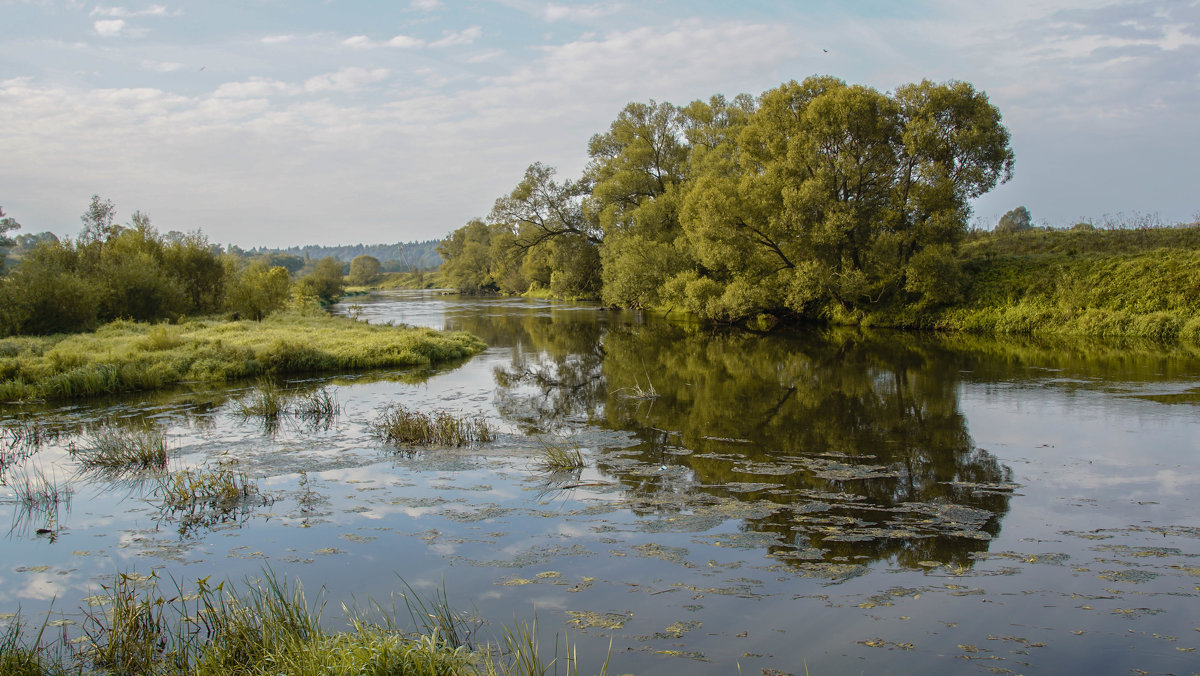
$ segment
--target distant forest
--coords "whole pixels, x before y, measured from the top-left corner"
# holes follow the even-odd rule
[[[390,244],[324,246],[310,245],[289,247],[284,249],[274,249],[265,247],[250,249],[246,253],[254,255],[286,254],[314,260],[330,257],[348,263],[358,256],[365,255],[373,257],[380,261],[384,272],[393,272],[423,270],[423,271],[436,270],[442,263],[442,258],[436,249],[441,240],[432,240]]]

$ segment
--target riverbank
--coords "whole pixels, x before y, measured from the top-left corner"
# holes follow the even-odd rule
[[[48,336],[23,336],[0,339],[0,403],[39,399],[70,399],[123,392],[153,390],[188,381],[222,381],[255,376],[387,368],[440,363],[473,355],[486,348],[482,340],[465,333],[363,323],[319,313],[284,312],[258,322],[197,319],[174,325],[115,321],[89,333]]]
[[[961,246],[959,260],[964,278],[960,301],[940,308],[904,307],[861,315],[861,324],[997,335],[1066,335],[1149,338],[1157,340],[1200,339],[1200,226],[1174,228],[1110,230],[1034,231],[1010,234],[978,233]]]

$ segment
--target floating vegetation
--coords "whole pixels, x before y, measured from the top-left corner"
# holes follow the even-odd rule
[[[487,442],[493,440],[493,431],[482,417],[459,417],[445,410],[438,410],[431,414],[408,410],[403,405],[389,405],[376,420],[370,424],[371,430],[376,438],[390,445],[434,445],[459,447],[477,442]]]
[[[114,423],[109,423],[83,437],[87,449],[74,451],[73,455],[81,464],[85,471],[94,470],[109,474],[121,474],[151,470],[164,470],[167,464],[168,452],[165,432],[152,428],[130,429],[120,427]]]
[[[598,628],[613,631],[620,629],[633,617],[632,612],[604,612],[567,610],[566,614],[571,618],[567,624],[577,629],[584,630],[591,628]]]

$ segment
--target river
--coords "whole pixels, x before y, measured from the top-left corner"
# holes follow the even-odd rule
[[[427,368],[293,379],[283,384],[299,393],[326,387],[340,402],[341,414],[318,425],[287,419],[274,426],[236,413],[254,383],[192,388],[55,407],[0,407],[0,425],[35,417],[57,433],[35,447],[1,446],[5,478],[41,471],[70,492],[57,505],[33,509],[0,499],[0,523],[12,523],[0,555],[0,615],[46,616],[70,634],[89,598],[117,572],[188,582],[204,576],[237,580],[274,571],[327,600],[326,620],[336,627],[340,603],[382,602],[411,589],[445,593],[485,641],[507,624],[536,618],[546,647],[569,634],[584,673],[597,670],[611,649],[609,673],[960,673],[1191,673],[1200,669],[1200,354],[1194,347],[1078,340],[1040,341],[817,328],[764,335],[720,330],[584,304],[397,291],[349,299],[334,310],[363,320],[471,331],[489,344],[487,351],[463,363]],[[151,480],[82,473],[73,454],[101,423],[165,429],[175,469],[232,461],[257,482],[264,500],[218,519],[189,520],[163,506]],[[494,441],[458,449],[391,449],[373,438],[369,425],[388,405],[482,416],[498,431]],[[556,473],[538,467],[546,447],[581,451],[584,468]]]

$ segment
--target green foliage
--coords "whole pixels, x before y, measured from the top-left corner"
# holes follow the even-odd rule
[[[381,264],[379,260],[371,256],[365,255],[360,255],[351,261],[349,269],[349,283],[358,286],[364,286],[372,284],[376,281],[381,270]]]
[[[291,278],[286,268],[279,266],[268,268],[263,262],[255,261],[231,274],[225,298],[225,308],[236,316],[259,321],[283,307],[289,297],[291,288]]]
[[[1005,213],[999,220],[995,228],[994,232],[1004,234],[1010,234],[1027,231],[1032,228],[1032,218],[1030,213],[1027,208],[1022,205]]]
[[[929,308],[955,299],[959,282],[952,248],[965,236],[968,202],[1011,176],[1013,156],[999,113],[983,93],[962,82],[908,84],[889,94],[828,77],[789,82],[760,96],[716,97],[680,108],[664,102],[629,103],[605,132],[592,137],[588,149],[591,160],[581,180],[556,182],[553,168],[534,163],[511,194],[498,200],[487,222],[474,221],[448,237],[442,248],[446,281],[464,291],[521,292],[520,286],[562,298],[600,297],[609,304],[637,308],[682,308],[705,319],[737,323],[763,314],[822,317],[834,310],[846,316],[912,302]],[[912,262],[927,246],[939,249]],[[497,225],[508,231],[498,240]]]
[[[115,205],[96,196],[82,219],[86,227],[78,240],[61,242],[52,237],[41,238],[22,256],[21,265],[0,284],[0,335],[45,334],[91,330],[100,323],[122,318],[144,321],[179,318],[184,315],[211,312],[219,307],[223,298],[226,272],[216,252],[199,233],[167,243],[151,225],[149,217],[136,211],[128,228],[114,224]]]
[[[15,240],[5,234],[21,228],[20,224],[14,219],[10,217],[6,217],[2,207],[0,209],[0,275],[4,275],[6,263],[5,260],[10,249],[16,244]]]
[[[345,289],[345,281],[341,262],[328,256],[318,261],[313,272],[300,280],[297,286],[298,293],[303,296],[315,298],[323,304],[331,304],[341,297]]]
[[[470,356],[484,349],[483,343],[468,334],[367,324],[321,314],[303,315],[289,313],[272,316],[259,323],[250,322],[190,321],[172,331],[165,349],[159,336],[162,326],[121,321],[109,324],[92,333],[38,338],[0,339],[0,401],[76,398],[131,391],[158,389],[182,381],[215,381],[264,375],[343,370],[360,370],[443,362]]]

